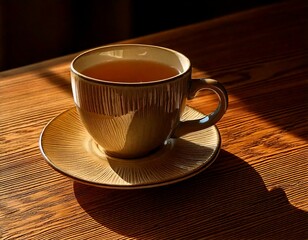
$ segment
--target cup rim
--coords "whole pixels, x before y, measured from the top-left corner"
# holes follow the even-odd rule
[[[187,57],[183,54],[175,50],[168,48],[160,46],[153,45],[147,44],[128,44],[122,43],[124,44],[111,44],[98,47],[89,49],[77,55],[72,61],[70,65],[70,69],[72,73],[76,74],[77,76],[81,77],[82,80],[97,83],[101,83],[115,85],[124,85],[129,86],[129,85],[133,86],[140,85],[148,85],[160,83],[175,80],[191,71],[191,63],[188,57]],[[120,46],[127,47],[135,47],[133,46],[140,47],[154,48],[158,49],[163,50],[174,53],[176,55],[180,56],[186,60],[188,64],[188,66],[186,70],[182,72],[168,78],[161,79],[153,81],[145,82],[119,82],[100,79],[87,76],[78,71],[74,66],[75,62],[83,56],[87,55],[93,52],[98,51],[101,49],[113,48],[116,47],[122,47]]]

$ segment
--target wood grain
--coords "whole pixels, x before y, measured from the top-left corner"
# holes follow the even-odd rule
[[[74,105],[70,86],[69,63],[76,54],[1,73],[0,74],[0,239],[280,239],[308,239],[308,235],[307,102],[308,57],[307,40],[307,4],[303,1],[287,1],[278,4],[260,8],[164,32],[125,41],[127,43],[148,43],[172,48],[187,55],[192,61],[194,78],[209,77],[217,79],[225,85],[230,97],[229,109],[218,125],[222,139],[222,150],[216,162],[208,169],[197,176],[183,182],[159,188],[127,191],[95,188],[71,181],[48,166],[39,150],[38,141],[41,130],[54,117]],[[203,91],[196,100],[190,101],[190,105],[203,112],[209,112],[216,99]]]

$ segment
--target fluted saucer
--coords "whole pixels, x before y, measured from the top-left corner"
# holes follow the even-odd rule
[[[209,167],[216,159],[220,150],[221,138],[217,127],[213,126],[206,129],[190,133],[178,138],[172,138],[166,141],[164,145],[156,151],[142,158],[134,159],[122,159],[111,157],[105,154],[104,149],[94,142],[84,127],[75,108],[71,108],[54,118],[46,125],[41,134],[39,142],[41,151],[48,164],[60,173],[77,181],[99,187],[118,189],[132,189],[156,187],[175,183],[192,177]],[[191,119],[198,119],[205,116],[191,107],[186,107],[182,120]]]

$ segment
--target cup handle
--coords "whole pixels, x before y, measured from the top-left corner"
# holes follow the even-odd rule
[[[187,133],[196,131],[204,129],[209,127],[213,125],[219,121],[222,117],[226,111],[228,106],[228,95],[226,90],[222,84],[217,81],[213,79],[194,79],[190,81],[190,86],[187,99],[193,99],[197,93],[199,91],[203,89],[207,89],[212,91],[216,93],[219,99],[219,104],[215,111],[203,118],[195,120],[181,121],[178,125],[173,134],[172,137],[179,137]]]

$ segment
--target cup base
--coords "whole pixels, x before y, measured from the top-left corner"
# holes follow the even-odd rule
[[[98,149],[103,152],[108,156],[114,158],[122,159],[126,160],[135,159],[133,160],[140,159],[141,159],[153,154],[158,151],[165,146],[165,144],[168,140],[166,140],[165,143],[163,144],[148,151],[137,153],[139,154],[133,154],[129,155],[123,154],[117,152],[107,151],[97,143]]]

